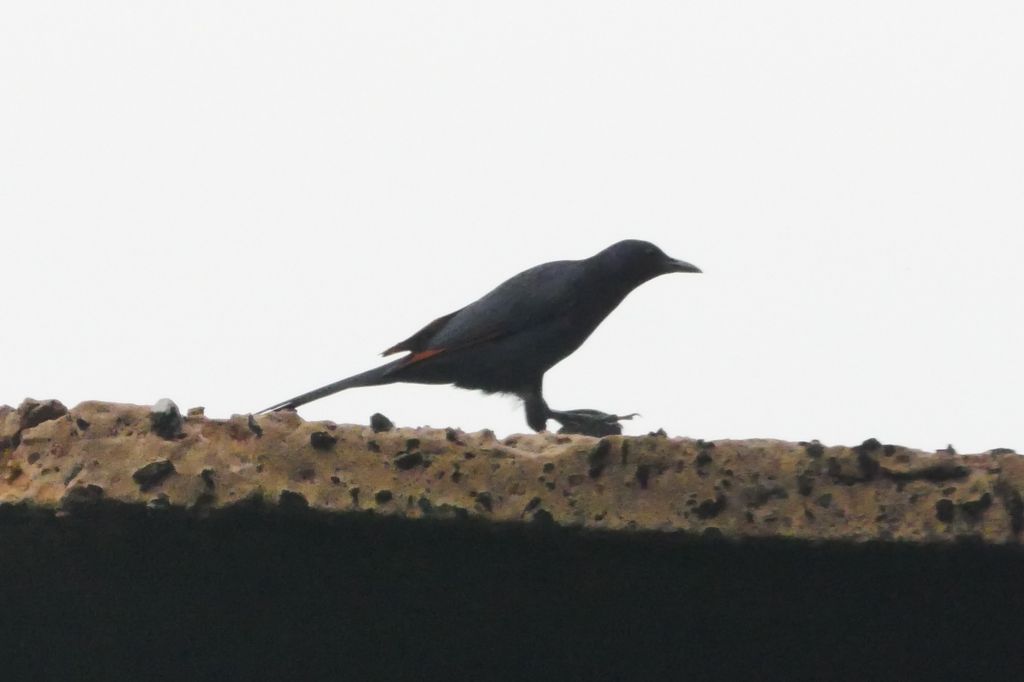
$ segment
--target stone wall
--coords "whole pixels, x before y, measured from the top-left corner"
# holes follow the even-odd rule
[[[1005,448],[975,455],[922,452],[870,439],[855,447],[764,440],[708,441],[660,436],[596,438],[545,433],[496,438],[490,432],[466,433],[451,429],[395,428],[380,414],[367,426],[304,421],[293,412],[212,420],[196,408],[182,418],[169,400],[158,411],[146,406],[88,402],[69,410],[56,401],[27,401],[18,408],[0,407],[0,504],[25,504],[39,509],[66,512],[101,501],[140,505],[154,512],[177,507],[200,515],[242,503],[305,509],[331,514],[371,511],[386,516],[519,523],[551,523],[559,526],[620,532],[653,531],[719,535],[730,538],[782,538],[807,540],[945,542],[971,538],[994,544],[1020,544],[1024,525],[1024,459]]]
[[[68,410],[57,401],[27,401],[18,408],[0,408],[0,669],[8,679],[432,679],[442,676],[454,679],[1001,679],[1024,663],[1024,551],[1021,547],[1023,470],[1019,456],[1004,449],[976,455],[919,452],[870,440],[854,447],[763,440],[710,442],[659,435],[602,438],[535,434],[503,438],[448,429],[398,429],[376,414],[368,427],[305,422],[293,413],[210,421],[197,408],[182,416],[169,401],[150,407],[89,402]]]

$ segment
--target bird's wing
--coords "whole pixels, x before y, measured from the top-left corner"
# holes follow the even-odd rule
[[[416,352],[426,350],[427,348],[426,344],[433,335],[439,330],[452,318],[459,313],[462,309],[456,311],[435,319],[420,330],[405,340],[394,345],[382,352],[383,357],[394,353],[407,351]]]
[[[408,339],[388,349],[385,354],[407,350],[413,353],[405,359],[410,363],[426,359],[442,352],[459,349],[512,334],[567,314],[577,305],[583,290],[582,268],[579,261],[557,261],[536,266],[514,276],[478,300],[454,312],[434,320]]]

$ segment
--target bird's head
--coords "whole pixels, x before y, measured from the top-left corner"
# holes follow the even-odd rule
[[[687,262],[670,257],[654,244],[640,240],[623,240],[608,247],[594,257],[600,264],[602,270],[638,285],[662,274],[677,273],[698,273],[702,272],[699,268]]]

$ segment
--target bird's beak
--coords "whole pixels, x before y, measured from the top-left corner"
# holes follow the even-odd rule
[[[696,266],[684,261],[670,258],[666,266],[666,272],[695,273],[702,273],[701,269]]]

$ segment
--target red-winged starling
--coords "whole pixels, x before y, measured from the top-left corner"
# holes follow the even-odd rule
[[[524,401],[528,426],[537,431],[545,430],[548,418],[560,422],[564,432],[598,434],[621,433],[620,419],[630,418],[587,409],[564,411],[551,410],[542,396],[543,373],[576,350],[633,289],[653,278],[668,273],[700,273],[699,267],[669,257],[656,246],[644,241],[625,239],[586,259],[557,261],[538,265],[515,275],[472,304],[438,318],[407,339],[387,349],[383,354],[407,352],[402,358],[268,407],[260,413],[290,409],[349,388],[404,382],[431,384],[453,384],[462,388],[517,395]]]

